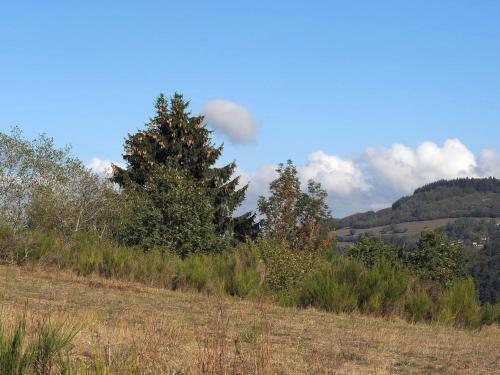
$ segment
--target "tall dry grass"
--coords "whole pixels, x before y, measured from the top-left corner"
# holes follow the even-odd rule
[[[224,332],[224,356],[227,369],[246,373],[295,374],[452,374],[489,375],[498,371],[498,349],[500,335],[496,326],[484,327],[480,330],[462,330],[439,324],[409,324],[397,318],[376,318],[353,314],[333,314],[314,309],[285,308],[278,305],[224,297],[221,311],[219,298],[189,291],[170,291],[163,288],[148,287],[143,284],[100,278],[94,275],[82,277],[66,271],[59,272],[0,266],[0,320],[8,322],[21,314],[26,300],[30,300],[26,331],[29,337],[35,332],[37,320],[42,319],[50,313],[52,323],[63,321],[69,316],[71,320],[82,324],[82,328],[72,341],[70,353],[75,374],[198,374],[203,344],[212,347],[217,340],[211,332]]]
[[[240,334],[231,336],[229,328],[229,318],[226,304],[221,298],[216,305],[216,309],[211,316],[210,328],[198,339],[199,351],[199,356],[196,373],[202,375],[242,375],[247,374],[264,375],[272,373],[272,348],[270,340],[270,323],[266,318],[264,308],[260,304],[259,309],[260,319],[248,327]]]

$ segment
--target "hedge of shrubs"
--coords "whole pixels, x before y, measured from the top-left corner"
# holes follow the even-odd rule
[[[357,313],[388,317],[401,317],[410,322],[439,322],[465,328],[476,328],[484,324],[500,323],[500,304],[480,306],[473,280],[464,277],[455,279],[445,285],[418,276],[402,263],[380,257],[368,265],[358,259],[344,255],[322,256],[304,251],[291,250],[282,244],[262,239],[246,242],[217,254],[196,253],[183,259],[177,255],[155,249],[145,252],[140,248],[118,246],[112,242],[100,239],[93,235],[79,233],[69,238],[62,239],[53,234],[36,230],[17,233],[4,226],[0,228],[0,262],[25,266],[48,267],[71,270],[82,276],[94,274],[109,278],[118,278],[171,289],[192,290],[208,294],[221,293],[240,298],[266,298],[289,306],[312,307],[337,313]]]

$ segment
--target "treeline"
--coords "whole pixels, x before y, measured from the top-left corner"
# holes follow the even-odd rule
[[[496,220],[463,218],[449,224],[439,230],[442,233],[461,244],[465,248],[468,260],[468,268],[476,283],[479,295],[480,301],[484,303],[488,302],[495,303],[500,301],[500,225]]]
[[[366,228],[398,224],[404,222],[430,220],[445,218],[474,217],[490,218],[500,217],[500,180],[493,178],[476,179],[472,178],[464,178],[447,181],[440,181],[426,185],[416,190],[413,195],[401,198],[394,203],[391,208],[387,208],[376,212],[372,211],[352,215],[342,219],[333,220],[333,225],[337,228]]]
[[[459,218],[435,230],[462,247],[463,247],[467,270],[474,280],[476,285],[480,301],[484,303],[495,303],[500,301],[500,223],[495,219],[467,218]],[[403,229],[394,224],[383,228],[377,237],[387,245],[391,245],[403,249],[407,254],[417,247],[420,235],[413,233],[408,233],[407,228]],[[365,235],[376,236],[370,232],[358,234],[353,228],[347,236],[337,236],[337,240],[341,242],[355,244]]]
[[[331,218],[326,202],[326,192],[319,183],[311,180],[302,188],[295,165],[290,161],[279,165],[276,179],[270,183],[268,195],[259,198],[257,210],[237,217],[234,212],[244,199],[246,189],[234,175],[236,163],[220,166],[215,164],[223,151],[222,146],[215,146],[201,116],[192,116],[187,109],[188,105],[181,95],[175,94],[172,98],[158,97],[156,112],[145,128],[127,137],[124,150],[125,168],[114,166],[111,179],[100,178],[87,169],[65,149],[57,149],[50,138],[42,136],[33,141],[24,140],[18,130],[0,136],[0,261],[9,264],[46,266],[72,270],[84,276],[93,273],[149,283],[174,289],[188,288],[209,293],[222,292],[233,296],[249,298],[267,298],[288,305],[304,307],[311,306],[335,312],[358,312],[382,316],[400,316],[412,321],[438,321],[471,328],[500,321],[500,304],[480,306],[475,285],[467,271],[463,248],[439,234],[426,232],[412,251],[382,243],[372,238],[363,238],[342,255],[337,250],[330,226]]]
[[[489,192],[500,193],[500,180],[492,177],[479,179],[475,178],[468,178],[461,178],[449,180],[441,180],[427,184],[415,190],[413,194],[417,194],[423,192],[427,192],[438,189],[443,187],[448,188],[456,187],[463,191],[467,193],[475,191],[478,192]]]

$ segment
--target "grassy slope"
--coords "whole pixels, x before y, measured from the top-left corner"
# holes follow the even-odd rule
[[[479,332],[468,332],[445,327],[421,324],[411,325],[404,322],[354,316],[335,315],[314,310],[299,310],[199,295],[152,288],[137,284],[106,280],[94,277],[82,278],[66,273],[47,272],[0,266],[0,313],[3,321],[21,313],[27,301],[31,318],[51,313],[53,317],[65,317],[84,324],[84,328],[75,340],[75,353],[83,357],[90,355],[96,344],[109,347],[106,354],[119,369],[134,352],[136,365],[145,373],[172,373],[172,368],[195,372],[196,364],[203,355],[199,346],[213,325],[217,310],[222,308],[228,344],[227,356],[234,359],[234,339],[240,338],[243,343],[242,351],[251,351],[252,331],[251,327],[256,324],[268,324],[273,373],[298,374],[310,373],[319,374],[417,374],[487,374],[500,373],[500,331],[498,327],[488,327]]]

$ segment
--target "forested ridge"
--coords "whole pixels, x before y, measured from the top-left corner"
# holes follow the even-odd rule
[[[367,228],[401,223],[406,222],[449,218],[472,217],[491,218],[500,217],[500,180],[490,177],[488,178],[464,178],[452,180],[443,180],[428,184],[415,190],[413,195],[400,198],[390,207],[376,212],[372,211],[356,214],[340,219],[333,220],[333,224],[336,229],[345,228]]]

